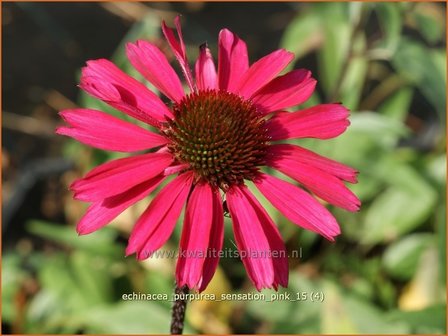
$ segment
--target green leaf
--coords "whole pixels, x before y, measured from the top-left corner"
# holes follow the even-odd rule
[[[161,271],[156,269],[152,269],[152,270],[145,272],[146,279],[145,280],[145,286],[147,293],[157,294],[160,293],[171,293],[173,289],[172,290],[173,284],[173,275],[169,276]],[[172,303],[163,301],[158,303],[167,305],[170,307]]]
[[[383,102],[378,109],[378,112],[394,120],[404,122],[406,117],[408,114],[413,95],[413,89],[409,87],[401,89],[394,93]]]
[[[442,74],[444,74],[444,79],[446,83],[446,50],[442,49],[434,49],[430,51],[430,56],[435,65]]]
[[[323,306],[321,312],[322,324],[321,328],[322,334],[354,334],[358,332],[358,330],[345,306],[342,304],[345,300],[339,291],[337,286],[329,282],[325,282],[323,289],[323,293],[325,293],[325,299],[322,304]]]
[[[384,163],[377,168],[382,171],[383,178],[387,180],[392,185],[376,198],[368,209],[366,215],[364,226],[364,236],[363,243],[372,244],[391,241],[423,224],[430,214],[437,199],[437,195],[431,186],[424,181],[412,168],[404,165],[397,164],[392,161],[391,164]]]
[[[122,248],[116,245],[114,241],[118,232],[110,228],[104,228],[87,236],[78,236],[74,228],[42,221],[33,220],[28,223],[27,227],[30,232],[37,235],[56,242],[60,244],[88,251],[94,254],[108,255],[112,257],[117,257],[123,254]]]
[[[150,301],[124,301],[112,306],[96,307],[88,311],[84,317],[88,333],[115,334],[165,334],[169,333],[171,318],[170,309]],[[184,333],[192,333],[191,328],[187,327]]]
[[[351,110],[356,110],[358,107],[368,68],[368,62],[364,52],[366,46],[365,35],[360,33],[356,37],[353,43],[353,55],[351,58],[347,68],[347,72],[341,84],[340,95],[340,99],[343,104]]]
[[[433,196],[427,201],[423,196],[412,194],[397,188],[390,188],[380,195],[375,200],[367,211],[364,228],[364,236],[363,243],[367,244],[384,243],[391,241],[421,225],[431,212],[434,201]]]
[[[435,157],[432,157],[428,162],[427,166],[427,170],[428,174],[434,182],[436,182],[442,190],[443,193],[445,191],[446,181],[446,153]]]
[[[61,330],[65,330],[69,333],[74,333],[79,327],[76,320],[76,316],[90,307],[95,302],[85,295],[83,288],[79,286],[68,264],[67,258],[61,255],[55,255],[45,261],[39,270],[38,277],[41,288],[38,294],[34,297],[29,306],[26,319],[29,324],[29,333],[55,333]]]
[[[52,292],[41,290],[34,296],[31,302],[28,307],[27,314],[27,333],[45,333],[50,331],[55,330],[51,324],[54,324],[54,328],[58,328],[58,323],[54,323],[52,322],[61,317],[60,311],[65,309],[58,306],[58,302],[59,298]],[[51,312],[56,310],[56,313],[51,317]]]
[[[357,333],[362,334],[405,334],[409,332],[409,328],[405,323],[398,321],[391,322],[385,320],[385,314],[374,306],[366,302],[360,300],[349,295],[344,295],[341,303],[345,308],[357,329]]]
[[[446,226],[446,197],[443,197],[443,202],[438,206],[436,214],[436,229],[438,240],[439,261],[440,267],[440,275],[441,283],[446,284],[446,275],[447,257],[446,250],[447,252],[446,245],[446,233],[447,235]]]
[[[446,102],[445,96],[446,88],[446,72],[442,70],[444,67],[442,62],[438,61],[440,57],[432,56],[433,52],[419,42],[409,39],[402,39],[398,49],[392,61],[393,65],[401,75],[414,83],[422,92],[428,100],[437,110],[442,120],[445,120]]]
[[[324,21],[322,22],[324,33],[324,44],[318,53],[318,65],[320,82],[327,96],[330,97],[340,83],[338,83],[343,66],[348,56],[351,41],[350,37],[352,29],[349,19],[348,4],[344,3],[335,3],[320,3],[315,5]]]
[[[372,176],[367,172],[363,170],[358,177],[358,183],[352,185],[348,185],[349,189],[355,194],[364,202],[370,200],[376,196],[383,186],[383,182]],[[350,217],[353,217],[353,214],[350,214]]]
[[[281,300],[269,302],[270,294],[267,290],[262,292],[268,298],[265,300],[252,300],[248,301],[247,309],[249,313],[263,320],[273,322],[280,322],[284,321],[289,312],[294,308],[294,304],[288,300]],[[286,292],[291,292],[286,289],[282,289],[277,293],[282,294]]]
[[[385,314],[369,302],[362,300],[354,295],[352,291],[343,290],[336,282],[325,281],[322,289],[325,298],[322,304],[321,314],[322,318],[322,326],[321,333],[325,334],[329,333],[336,334],[342,333],[359,334],[376,334],[395,333],[399,334],[408,332],[409,328],[404,322],[387,322],[384,320]]]
[[[112,264],[109,259],[80,250],[75,250],[69,257],[59,254],[46,259],[40,266],[38,276],[41,289],[31,302],[27,311],[27,321],[32,333],[56,333],[63,330],[67,333],[74,333],[85,326],[84,314],[91,308],[101,306],[107,303],[112,303],[114,296],[112,285],[113,277],[110,271]]]
[[[20,266],[20,257],[16,254],[9,253],[3,254],[2,261],[2,279],[1,283],[2,297],[2,317],[4,322],[8,322],[10,323],[17,318],[16,314],[17,308],[15,305],[16,295],[27,276],[26,272],[23,271]]]
[[[349,20],[351,24],[351,25],[355,26],[359,24],[362,18],[363,14],[367,14],[368,11],[370,11],[370,7],[366,5],[361,2],[350,2],[348,5],[348,10]]]
[[[69,267],[67,267],[67,259],[61,255],[57,255],[52,258],[44,265],[42,267],[39,273],[39,280],[44,290],[46,290],[54,294],[63,303],[62,307],[65,307],[71,310],[81,310],[89,306],[89,304],[94,302],[91,298],[84,295],[83,290],[78,284],[74,275]]]
[[[407,312],[398,310],[390,312],[386,318],[388,322],[389,321],[394,322],[398,321],[402,321],[410,325],[412,329],[410,332],[412,333],[425,334],[446,334],[446,304],[441,304],[439,305],[435,305],[422,310],[416,311],[409,311]]]
[[[430,50],[430,60],[434,67],[433,69],[437,71],[438,75],[434,80],[437,82],[437,85],[443,85],[442,89],[446,91],[446,78],[447,68],[446,63],[447,57],[445,49],[436,49],[434,50]],[[437,94],[430,92],[430,89],[426,88],[424,92],[430,101],[436,106],[439,117],[443,125],[445,125],[446,115],[446,110],[442,110],[446,108],[446,103],[442,98],[442,101],[434,101],[437,99],[441,99],[441,88],[438,88]],[[429,84],[430,79],[428,77],[424,82]],[[435,90],[435,87],[431,88]],[[432,66],[429,67],[432,68]]]
[[[111,264],[108,260],[97,256],[93,256],[82,251],[75,251],[70,257],[71,265],[76,278],[77,285],[83,289],[84,295],[90,299],[88,300],[94,304],[98,304],[111,301],[113,296],[112,287],[112,277],[109,271]]]
[[[325,141],[321,141],[310,139],[291,140],[291,142],[310,149],[322,155],[352,166],[362,172],[360,176],[367,173],[371,177],[370,171],[377,166],[380,158],[394,149],[399,139],[407,134],[408,130],[401,122],[392,120],[389,118],[373,112],[354,113],[350,118],[351,124],[345,133],[336,138]],[[360,186],[352,186],[357,189]],[[374,190],[377,186],[371,186]]]
[[[292,301],[296,296],[298,292],[309,293],[321,291],[319,282],[311,280],[297,273],[292,273],[290,277],[289,288],[285,289],[281,289],[278,293],[290,293],[292,300],[276,300],[272,301],[270,295],[275,292],[269,291],[263,291],[266,296],[266,300],[252,300],[247,302],[247,309],[248,313],[262,321],[267,321],[273,324],[273,328],[271,332],[276,333],[295,332],[299,331],[303,333],[307,331],[311,331],[315,333],[319,333],[319,322],[320,318],[319,313],[320,307],[320,303],[309,300],[297,301]]]
[[[445,299],[446,289],[439,281],[440,267],[439,269],[438,254],[436,248],[433,246],[429,246],[425,251],[420,259],[418,269],[412,280],[404,289],[399,301],[399,306],[404,310],[417,310],[425,309],[432,306],[441,304],[446,305]],[[429,330],[420,329],[420,332],[433,332],[434,330],[429,331]]]
[[[427,233],[416,233],[405,237],[390,245],[383,254],[383,264],[388,273],[395,278],[405,280],[411,279],[416,271],[420,258],[424,250],[431,244],[435,244],[435,238],[433,234]]]
[[[416,25],[416,29],[429,43],[434,44],[443,39],[445,32],[446,19],[443,13],[443,8],[440,7],[439,4],[424,3],[420,3],[415,6],[415,8],[410,15],[414,21]]]
[[[395,152],[383,157],[383,160],[371,170],[373,174],[382,180],[387,182],[389,185],[397,187],[412,194],[417,194],[421,193],[422,196],[428,197],[433,200],[435,199],[435,189],[424,179],[423,174],[417,171],[409,165],[402,163],[397,158],[397,152]]]
[[[288,65],[291,70],[294,66],[295,62],[319,46],[323,39],[323,35],[321,19],[314,11],[306,11],[308,12],[301,13],[290,22],[285,30],[280,43],[280,47],[295,53],[295,59],[292,64]]]
[[[405,125],[400,122],[373,112],[365,112],[350,116],[351,124],[348,130],[352,133],[362,133],[368,135],[378,143],[388,147],[395,145],[399,138],[406,136],[409,132]]]
[[[432,43],[436,43],[441,38],[443,33],[443,29],[439,23],[434,18],[420,12],[416,12],[414,17],[416,21],[418,27],[418,31],[423,35],[428,42]]]
[[[383,37],[375,47],[385,49],[388,55],[392,56],[395,52],[398,46],[401,36],[402,25],[403,17],[399,5],[394,3],[381,2],[383,3],[376,3],[374,7],[377,13],[378,19],[383,32]]]

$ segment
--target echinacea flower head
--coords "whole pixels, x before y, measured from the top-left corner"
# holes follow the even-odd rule
[[[161,189],[135,224],[126,249],[126,255],[136,254],[139,260],[148,258],[168,240],[184,207],[185,211],[180,250],[189,253],[179,253],[176,270],[176,284],[203,291],[212,278],[219,262],[219,253],[207,253],[222,250],[224,231],[224,210],[230,214],[236,244],[247,272],[257,289],[286,287],[288,282],[288,264],[284,244],[276,225],[246,185],[249,181],[292,223],[317,233],[332,241],[341,231],[333,215],[309,192],[333,205],[355,212],[361,207],[358,198],[345,186],[344,182],[356,183],[356,170],[295,145],[280,142],[289,139],[307,138],[328,139],[342,134],[349,124],[347,109],[340,104],[324,104],[292,112],[284,110],[305,102],[314,91],[316,81],[307,70],[300,69],[279,75],[293,59],[293,54],[283,49],[275,51],[249,66],[246,43],[227,29],[220,30],[217,69],[210,50],[202,44],[193,72],[189,66],[179,20],[175,19],[177,35],[163,23],[162,30],[179,64],[187,85],[186,93],[180,79],[162,51],[152,43],[142,40],[126,45],[127,56],[134,67],[172,103],[166,104],[142,83],[124,73],[112,63],[104,59],[89,61],[82,71],[80,87],[91,95],[136,119],[152,126],[153,131],[116,118],[100,111],[88,109],[74,109],[62,111],[61,116],[70,125],[58,128],[57,133],[69,136],[88,145],[105,150],[141,153],[102,164],[71,185],[75,198],[91,204],[76,228],[80,234],[88,234],[106,225],[127,208],[147,196],[168,179],[168,183]],[[262,166],[270,167],[295,180],[308,190],[263,172]]]

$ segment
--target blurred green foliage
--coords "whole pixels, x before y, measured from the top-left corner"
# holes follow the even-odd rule
[[[352,110],[351,126],[342,136],[328,141],[302,140],[296,142],[321,154],[355,167],[360,171],[359,183],[350,187],[362,200],[362,210],[355,214],[332,208],[344,232],[333,245],[313,234],[299,229],[284,218],[264,199],[259,199],[278,224],[289,249],[303,249],[303,259],[290,261],[290,286],[279,293],[323,293],[324,301],[273,301],[224,302],[211,307],[207,313],[217,318],[210,326],[194,315],[202,314],[201,303],[189,307],[187,332],[290,333],[419,333],[444,334],[446,330],[446,207],[446,132],[445,128],[446,88],[445,15],[441,5],[434,3],[356,3],[337,3],[291,4],[297,15],[286,28],[279,46],[295,52],[296,58],[290,68],[301,67],[301,61],[313,59],[318,63],[313,75],[319,80],[318,89],[306,106],[323,102],[340,101]],[[159,267],[146,267],[131,258],[124,258],[124,234],[115,228],[106,228],[89,236],[78,238],[72,226],[56,226],[50,223],[30,222],[29,232],[57,244],[59,249],[48,252],[38,251],[28,254],[8,252],[3,255],[2,289],[3,321],[14,326],[21,322],[22,333],[164,333],[168,331],[171,303],[162,301],[122,301],[121,294],[131,292],[172,294],[173,274]],[[210,292],[219,292],[230,286],[236,292],[254,291],[239,260],[221,260],[222,278],[210,285]],[[124,43],[141,37],[155,39],[160,35],[158,18],[151,14],[133,27],[112,58],[123,69],[143,81],[126,60],[123,50]],[[71,140],[67,145],[65,155],[79,157],[83,171],[118,155],[89,149]],[[80,106],[103,110],[122,118],[128,117],[81,93]],[[38,290],[23,303],[20,296],[29,282],[37,284]],[[227,224],[225,247],[233,248],[231,227]],[[181,224],[168,246],[175,249],[179,240]],[[426,117],[424,126],[415,123],[415,115]],[[223,304],[233,307],[232,311],[223,313]],[[190,25],[187,15],[183,25]],[[172,272],[173,260],[167,265]]]

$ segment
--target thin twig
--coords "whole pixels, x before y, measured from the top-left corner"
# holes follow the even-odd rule
[[[408,83],[408,81],[399,75],[393,74],[382,81],[380,85],[379,85],[364,99],[360,105],[360,110],[369,110],[374,111],[379,105],[382,102],[388,97],[394,93],[399,89]]]
[[[130,22],[134,22],[142,20],[147,15],[150,13],[155,14],[161,18],[167,21],[171,22],[175,18],[177,14],[173,11],[154,8],[145,4],[140,3],[136,2],[105,2],[101,4],[104,9],[117,16],[125,20]]]
[[[55,129],[57,124],[50,121],[44,121],[33,117],[20,115],[18,114],[6,111],[2,111],[2,126],[7,129],[17,131],[34,136],[50,138],[55,136]]]

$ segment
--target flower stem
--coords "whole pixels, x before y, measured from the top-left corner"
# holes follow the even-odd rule
[[[172,316],[170,333],[173,335],[181,335],[183,332],[185,314],[187,302],[186,299],[186,294],[188,294],[188,286],[178,287],[176,284],[175,289],[175,295],[176,299],[173,305],[172,312]]]

